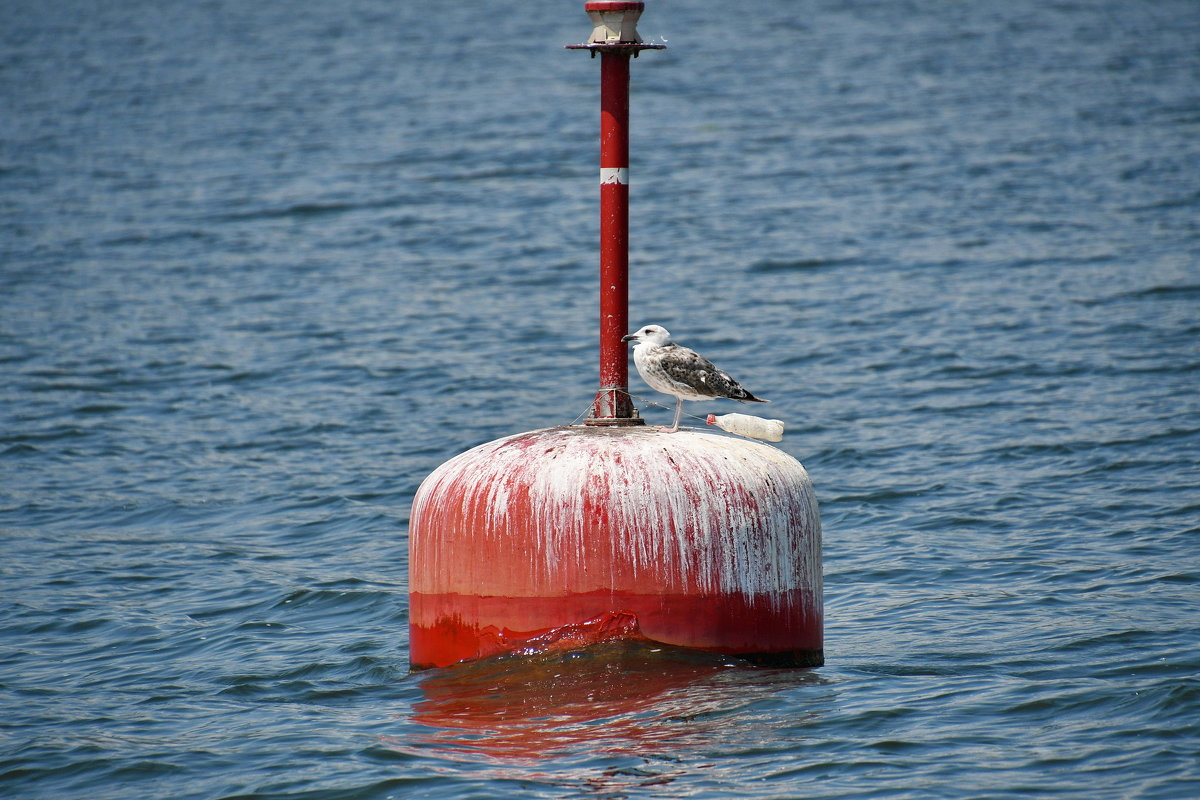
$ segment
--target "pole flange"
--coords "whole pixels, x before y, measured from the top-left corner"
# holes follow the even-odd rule
[[[611,427],[645,425],[645,420],[640,417],[639,410],[633,406],[626,386],[606,386],[599,389],[595,398],[590,414],[584,421],[584,425]],[[623,411],[628,416],[620,416]]]

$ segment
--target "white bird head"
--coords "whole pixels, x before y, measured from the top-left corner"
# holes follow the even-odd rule
[[[660,347],[666,344],[670,341],[670,334],[664,327],[657,325],[647,325],[635,332],[627,335],[622,338],[623,343],[632,341],[638,344],[650,344],[655,347]]]

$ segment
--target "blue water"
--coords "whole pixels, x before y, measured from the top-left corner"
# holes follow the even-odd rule
[[[695,0],[649,3],[640,31],[670,46],[633,62],[632,324],[660,323],[734,373],[790,425],[782,447],[808,467],[823,508],[827,666],[808,671],[751,670],[721,659],[631,645],[408,675],[406,537],[410,501],[421,479],[454,453],[509,433],[571,422],[588,408],[595,386],[598,62],[560,47],[588,34],[581,3],[534,4],[528,15],[490,3],[0,0],[0,796],[15,798],[1200,798],[1200,7],[1194,0],[929,3],[751,0],[730,13]],[[668,421],[652,394],[632,379],[650,421]],[[689,406],[695,414],[738,410],[715,402]]]

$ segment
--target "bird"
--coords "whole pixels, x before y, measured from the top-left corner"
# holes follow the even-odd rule
[[[727,373],[715,366],[712,362],[690,349],[671,342],[671,334],[662,326],[651,324],[623,337],[622,342],[636,342],[633,351],[635,365],[640,376],[648,386],[658,392],[674,396],[676,400],[675,416],[671,427],[659,427],[661,431],[674,433],[679,430],[684,400],[696,401],[717,398],[728,398],[743,402],[770,402],[754,395],[743,387]]]

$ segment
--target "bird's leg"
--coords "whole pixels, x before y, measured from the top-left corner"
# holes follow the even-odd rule
[[[671,428],[659,426],[659,431],[670,433],[676,432],[679,430],[683,407],[683,398],[677,396],[676,403],[676,408],[673,422]]]

